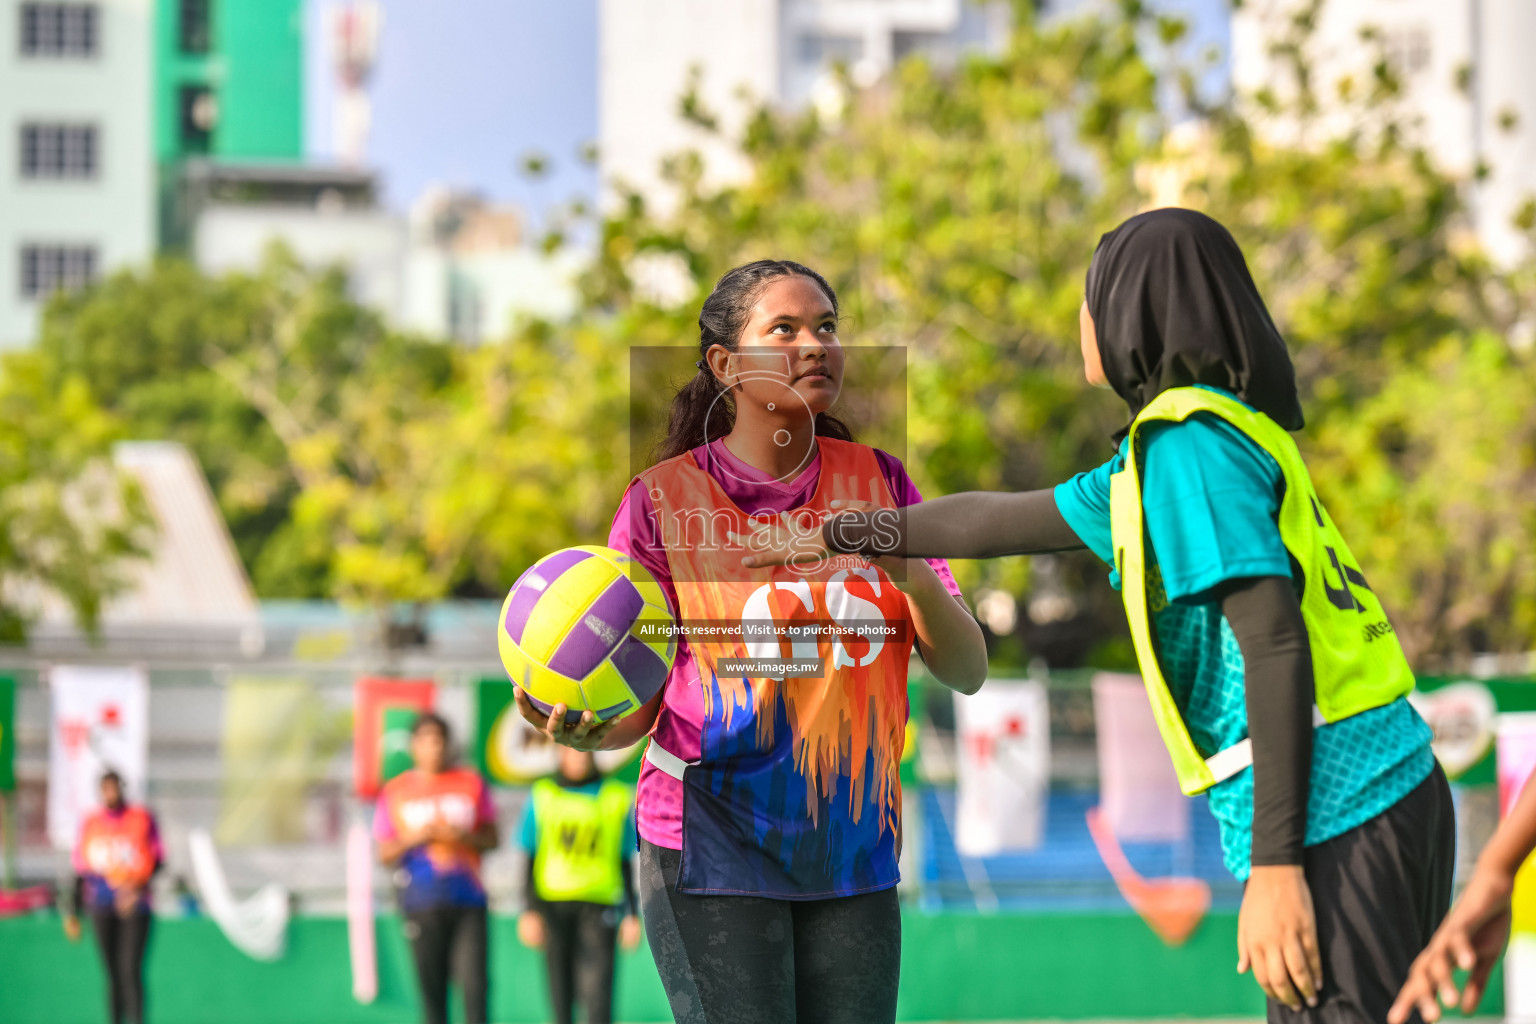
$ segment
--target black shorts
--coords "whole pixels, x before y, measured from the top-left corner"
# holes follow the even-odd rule
[[[1295,1011],[1270,999],[1267,1017],[1272,1024],[1382,1024],[1413,963],[1449,909],[1455,860],[1455,827],[1451,792],[1438,763],[1427,779],[1387,811],[1344,834],[1305,850],[1305,871],[1315,909],[1324,978],[1319,1006]]]

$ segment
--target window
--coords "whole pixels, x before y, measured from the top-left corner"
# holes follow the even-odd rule
[[[179,132],[182,150],[188,153],[208,153],[211,148],[213,132],[217,118],[217,103],[213,90],[201,85],[187,85],[180,88],[178,105],[179,113]]]
[[[802,64],[819,65],[842,61],[850,64],[859,60],[863,53],[863,41],[861,37],[811,34],[803,34],[798,39],[798,59]]]
[[[1411,79],[1430,65],[1432,54],[1432,45],[1429,29],[1421,24],[1393,29],[1384,36],[1384,47],[1386,59],[1395,72],[1403,79]]]
[[[212,40],[211,21],[211,0],[180,0],[179,9],[179,39],[181,52],[201,55],[210,52]]]
[[[30,299],[41,299],[60,289],[75,289],[89,285],[95,280],[98,262],[96,247],[77,245],[24,245],[21,251],[21,296]]]
[[[98,5],[82,3],[23,3],[20,8],[20,35],[21,51],[24,56],[47,57],[94,57],[98,51]]]
[[[26,123],[20,130],[21,177],[29,179],[89,179],[96,177],[98,166],[98,134],[96,126],[52,123]]]
[[[953,40],[953,35],[945,33],[895,30],[892,34],[892,55],[894,61],[899,62],[914,53],[923,53],[931,56],[942,53]]]

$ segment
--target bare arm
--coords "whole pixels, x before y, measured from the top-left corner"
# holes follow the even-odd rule
[[[379,861],[385,866],[392,867],[396,865],[405,853],[422,842],[421,837],[413,835],[409,839],[404,837],[397,837],[379,841],[377,849]]]
[[[1390,1024],[1404,1024],[1416,1008],[1426,1022],[1441,1020],[1442,1007],[1458,1006],[1465,1015],[1476,1010],[1487,987],[1490,974],[1502,954],[1510,932],[1514,877],[1536,846],[1536,784],[1528,780],[1507,818],[1502,822],[1480,856],[1474,874],[1452,910],[1413,965],[1407,980],[1388,1016]],[[1456,968],[1469,972],[1465,982],[1459,987],[1453,973]]]
[[[1498,828],[1479,859],[1477,870],[1512,878],[1536,847],[1536,786],[1527,782],[1506,820]]]
[[[498,825],[493,821],[488,821],[478,824],[465,838],[466,842],[480,852],[486,852],[497,848],[500,844],[500,835]]]

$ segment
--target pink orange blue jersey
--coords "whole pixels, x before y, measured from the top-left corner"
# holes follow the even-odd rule
[[[104,807],[91,812],[82,824],[78,841],[72,856],[72,868],[83,883],[83,896],[86,909],[107,909],[113,907],[116,894],[129,886],[146,889],[138,907],[148,909],[147,885],[163,859],[163,851],[155,819],[145,807],[126,805],[116,810]]]
[[[439,823],[467,832],[496,819],[489,788],[479,774],[468,768],[453,768],[436,774],[413,769],[391,779],[380,792],[372,830],[376,841],[393,840]],[[480,851],[471,844],[433,841],[409,848],[401,857],[400,870],[406,874],[400,897],[403,910],[415,910],[441,906],[485,906],[487,897],[480,879]]]
[[[778,627],[814,625],[820,640],[773,640],[773,657],[813,655],[823,663],[818,675],[778,679],[725,669],[721,662],[750,653],[743,639],[684,640],[666,686],[653,740],[692,765],[681,783],[646,763],[637,799],[640,834],[650,843],[683,850],[680,891],[748,894],[811,900],[894,886],[900,835],[899,763],[906,722],[906,673],[913,637],[905,598],[884,573],[856,558],[840,557],[812,572],[790,569],[745,570],[739,565],[743,550],[723,542],[725,532],[745,533],[749,515],[786,513],[808,522],[822,519],[838,497],[892,506],[920,500],[896,460],[865,446],[821,438],[812,463],[790,483],[777,483],[731,456],[718,441],[648,470],[632,486],[615,519],[609,546],[632,553],[667,589],[684,627],[768,619]],[[825,636],[826,627],[850,615],[874,629]],[[937,563],[942,579],[957,594],[946,565]],[[709,539],[690,535],[698,527],[720,534]]]

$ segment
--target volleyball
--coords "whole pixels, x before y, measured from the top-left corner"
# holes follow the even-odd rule
[[[567,705],[566,722],[575,724],[587,709],[604,721],[633,712],[652,698],[662,687],[676,655],[675,621],[666,593],[644,567],[625,554],[603,546],[579,546],[554,552],[534,563],[513,585],[503,605],[498,625],[498,652],[511,681],[522,688],[535,708],[548,715],[558,703]]]

